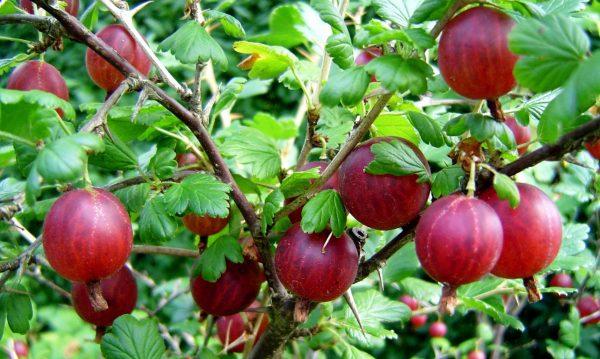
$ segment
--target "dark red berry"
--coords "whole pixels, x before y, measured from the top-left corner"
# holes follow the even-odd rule
[[[505,123],[509,128],[513,134],[517,146],[528,143],[531,139],[531,131],[529,127],[518,124],[515,118],[507,116]],[[527,145],[522,147],[518,147],[518,153],[521,155],[527,152]]]
[[[62,1],[66,2],[66,6],[64,10],[71,15],[77,17],[77,16],[79,9],[79,0],[64,0]],[[33,7],[33,3],[29,0],[20,0],[20,5],[22,9],[31,14],[35,13],[34,12]]]
[[[352,151],[339,169],[339,191],[346,209],[361,223],[374,229],[387,230],[398,228],[408,223],[416,217],[423,208],[429,196],[430,188],[429,183],[418,183],[417,175],[396,176],[392,175],[373,175],[365,172],[365,167],[375,159],[370,147],[375,143],[397,141],[404,143],[414,151],[429,171],[428,163],[419,149],[410,142],[400,138],[392,137],[379,137],[367,141],[361,144]]]
[[[108,309],[100,312],[95,311],[89,298],[86,286],[82,283],[73,283],[71,292],[74,307],[79,316],[87,322],[100,327],[107,327],[111,325],[116,318],[122,315],[131,313],[136,305],[138,293],[135,280],[131,272],[125,265],[113,275],[101,281],[102,294],[108,305]]]
[[[573,284],[571,276],[565,273],[556,273],[552,278],[549,284],[551,287],[555,287],[572,288]]]
[[[588,152],[596,159],[600,159],[600,139],[599,139],[592,142],[588,142],[584,143],[584,145]]]
[[[149,58],[145,54],[142,49],[122,25],[114,24],[106,27],[99,32],[97,36],[104,41],[107,45],[111,47],[122,57],[135,67],[139,72],[145,76],[149,73],[151,65]],[[91,49],[88,49],[86,53],[86,66],[89,74],[93,81],[100,87],[110,92],[116,89],[125,78],[119,71]]]
[[[581,298],[577,303],[577,308],[579,312],[580,318],[591,316],[592,314],[596,315],[588,319],[583,322],[585,324],[596,324],[600,322],[600,301],[593,297],[588,295]]]
[[[299,168],[298,171],[306,171],[313,168],[318,167],[319,169],[319,173],[322,173],[328,165],[328,162],[324,161],[313,161],[315,162],[310,162]],[[321,190],[333,189],[338,190],[338,174],[336,171],[325,183],[321,188]],[[288,216],[292,223],[301,222],[301,214],[303,206],[293,211]],[[285,200],[285,205],[290,203],[296,198],[289,198]],[[309,182],[312,184],[312,180]]]
[[[520,202],[517,208],[511,209],[508,200],[500,200],[492,187],[481,194],[480,198],[492,207],[502,222],[504,244],[500,258],[491,273],[504,278],[527,278],[532,276],[548,266],[555,258],[560,248],[562,240],[562,223],[561,216],[555,204],[543,191],[529,184],[517,183],[520,196]]]
[[[69,92],[64,79],[58,70],[50,64],[42,61],[37,61],[33,60],[22,64],[13,71],[8,80],[7,89],[26,91],[33,90],[41,90],[53,94],[67,102],[69,99]],[[63,113],[61,109],[56,110],[62,118]]]
[[[189,166],[197,164],[198,160],[198,158],[192,153],[181,153],[183,154],[178,154],[176,157],[177,162],[179,167],[182,167]]]
[[[473,350],[468,354],[467,359],[486,359],[486,356],[484,352],[479,350]]]
[[[219,317],[216,321],[218,337],[223,346],[231,344],[244,334],[249,335],[253,334],[256,329],[256,325],[259,325],[254,343],[258,341],[268,326],[269,320],[267,313],[261,315],[261,314],[253,312],[245,312],[243,315],[247,318],[247,322],[245,323],[244,318],[240,312],[229,316]],[[245,343],[241,343],[231,349],[227,352],[236,352],[241,353],[244,349]],[[256,301],[248,308],[255,308],[260,307],[260,303]],[[260,324],[256,322],[260,319]]]
[[[330,233],[326,231],[319,233],[308,234],[303,232],[300,226],[297,222],[286,233],[280,241],[277,247],[275,257],[275,267],[278,277],[287,289],[298,296],[312,301],[321,302],[330,301],[340,296],[350,288],[357,274],[358,262],[358,252],[355,244],[345,233],[339,238],[332,236],[324,248],[325,243]]]
[[[224,218],[216,217],[211,217],[207,215],[203,216],[196,215],[196,214],[191,213],[183,216],[183,222],[186,228],[187,228],[192,232],[200,236],[209,236],[215,234],[219,232],[226,227],[229,221],[229,216]]]
[[[374,59],[374,58],[379,57],[383,54],[380,48],[374,47],[363,49],[355,59],[355,64],[359,66],[366,65]],[[376,78],[373,74],[371,77],[371,82],[376,82],[377,80]]]
[[[74,190],[63,194],[52,206],[45,220],[43,235],[43,245],[46,256],[52,267],[62,276],[72,281],[88,283],[106,278],[120,269],[125,263],[131,251],[133,243],[131,223],[127,212],[116,196],[102,189],[93,188]]]
[[[447,332],[447,328],[445,324],[442,322],[439,321],[432,323],[430,327],[429,328],[429,335],[434,338],[441,338],[445,336]]]
[[[427,321],[428,318],[427,315],[416,315],[411,317],[410,321],[413,329],[415,329],[415,330],[425,325]]]
[[[452,19],[445,27],[440,40],[438,61],[441,74],[449,86],[459,94],[472,99],[494,99],[509,92],[516,85],[513,73],[513,69],[518,57],[509,50],[507,39],[508,34],[514,25],[514,21],[507,15],[497,10],[488,7],[478,6],[465,11]]]
[[[247,259],[242,263],[234,263],[227,261],[226,270],[216,282],[209,282],[200,275],[191,279],[191,289],[194,300],[201,309],[209,314],[217,316],[223,316],[237,313],[248,307],[256,298],[260,290],[261,284],[264,280],[264,276],[257,262]]]
[[[413,311],[418,309],[419,305],[418,301],[414,298],[408,295],[403,295],[398,299],[402,302],[408,306]]]
[[[425,271],[435,280],[453,287],[476,281],[491,271],[498,259],[502,248],[502,228],[500,220],[491,207],[481,200],[462,195],[451,195],[435,201],[424,213],[416,228],[415,241],[418,258]]]
[[[13,346],[14,352],[19,359],[23,358],[27,358],[29,353],[29,349],[28,344],[24,342],[19,340],[15,340]]]

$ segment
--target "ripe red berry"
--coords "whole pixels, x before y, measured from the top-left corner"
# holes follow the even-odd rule
[[[468,354],[467,359],[486,359],[486,356],[484,352],[479,350],[473,350]]]
[[[71,15],[76,17],[78,13],[79,9],[79,0],[62,0],[67,3],[66,4],[65,11]],[[33,14],[34,13],[33,8],[33,4],[31,0],[20,0],[20,5],[22,9],[31,14]]]
[[[46,257],[53,268],[62,276],[72,281],[85,283],[104,279],[119,270],[125,263],[131,251],[133,242],[130,218],[124,207],[114,195],[102,189],[93,188],[73,190],[62,195],[52,206],[45,220],[43,235],[43,244]]]
[[[260,290],[261,284],[264,280],[264,276],[257,262],[246,258],[243,263],[234,263],[227,261],[226,270],[216,282],[210,282],[206,280],[200,275],[191,279],[191,289],[194,300],[201,309],[209,314],[217,316],[223,316],[237,313],[248,307],[256,298]]]
[[[513,74],[513,69],[518,57],[508,49],[507,38],[508,34],[514,25],[514,21],[508,16],[497,10],[488,7],[478,6],[465,11],[452,19],[445,27],[440,40],[438,64],[442,75],[449,86],[459,94],[472,99],[494,99],[507,93],[515,86],[515,80]]]
[[[476,281],[488,273],[495,265],[502,249],[502,228],[500,220],[491,207],[481,200],[456,194],[439,199],[426,209],[416,228],[415,241],[417,254],[420,262],[424,269],[433,279],[446,285],[450,288],[455,288],[460,285]]]
[[[398,299],[402,302],[408,306],[411,310],[415,310],[418,309],[419,305],[418,301],[414,298],[408,295],[403,295]]]
[[[26,91],[33,90],[41,90],[53,94],[67,102],[69,99],[69,92],[64,79],[58,70],[50,64],[42,61],[36,61],[34,60],[23,63],[13,71],[8,80],[7,89]],[[61,109],[56,110],[62,118],[63,113]]]
[[[310,162],[299,168],[298,171],[306,171],[313,168],[318,167],[319,169],[319,173],[323,173],[329,162],[323,161],[313,161],[315,162]],[[321,188],[321,190],[333,189],[338,190],[338,174],[336,171],[325,183]],[[291,212],[288,216],[292,223],[301,222],[301,214],[303,206]],[[289,198],[285,200],[285,205],[290,203],[296,198]],[[310,182],[313,183],[312,179]]]
[[[565,273],[558,273],[554,275],[549,283],[550,287],[555,287],[572,288],[573,285],[571,276]]]
[[[101,281],[102,294],[108,304],[108,309],[103,311],[97,312],[93,308],[88,295],[86,286],[81,283],[73,283],[71,292],[74,307],[78,315],[84,320],[99,327],[107,327],[111,325],[116,318],[122,315],[131,313],[136,305],[138,293],[136,282],[131,272],[127,266],[123,266],[121,269],[111,276]]]
[[[200,236],[209,236],[215,234],[219,232],[226,227],[229,221],[229,216],[224,218],[216,217],[211,217],[207,215],[203,216],[196,215],[196,214],[191,213],[183,216],[183,222],[186,228],[187,228],[192,232]]]
[[[27,358],[29,353],[29,349],[28,344],[24,342],[19,340],[15,340],[13,346],[14,352],[19,359],[23,358]]]
[[[308,234],[303,232],[300,226],[297,222],[286,233],[277,246],[275,257],[275,267],[278,277],[287,289],[298,296],[316,302],[324,302],[333,300],[343,294],[353,283],[357,273],[359,256],[356,246],[352,240],[345,233],[339,238],[332,236],[324,249],[325,243],[330,233],[326,231],[319,233]]]
[[[379,57],[383,54],[380,48],[374,47],[363,49],[355,59],[355,64],[359,66],[366,65],[374,59],[374,58]],[[376,78],[373,74],[371,77],[371,82],[376,82],[377,80]]]
[[[445,336],[447,332],[447,328],[445,324],[442,322],[439,321],[432,323],[430,327],[429,328],[429,335],[434,338],[441,338]]]
[[[371,145],[384,141],[388,142],[395,141],[400,141],[410,147],[417,154],[429,172],[429,167],[425,158],[418,148],[411,143],[403,139],[394,137],[379,137],[367,141],[356,147],[342,164],[339,170],[339,191],[346,209],[361,223],[374,229],[387,230],[398,228],[408,223],[416,217],[425,205],[429,195],[430,187],[429,183],[418,183],[417,175],[396,176],[392,175],[373,175],[365,172],[365,167],[375,158],[371,150]]]
[[[415,329],[415,330],[425,325],[426,323],[428,318],[427,315],[415,315],[410,318],[410,321],[413,329]]]
[[[580,318],[587,317],[595,313],[595,317],[593,317],[584,321],[583,324],[595,324],[600,323],[600,301],[593,297],[588,295],[581,298],[577,303],[577,308],[579,312]]]
[[[600,139],[593,142],[588,142],[584,143],[584,145],[588,152],[596,159],[600,159]]]
[[[509,128],[513,134],[517,146],[527,143],[531,140],[531,131],[529,127],[518,124],[515,118],[507,116],[505,123]],[[518,148],[519,156],[527,152],[527,146],[523,146]]]
[[[142,49],[122,25],[113,24],[106,27],[99,32],[97,36],[104,41],[107,45],[111,47],[122,57],[126,60],[145,76],[149,73],[151,65],[150,59],[145,54]],[[93,81],[100,87],[109,92],[114,91],[125,78],[119,71],[91,49],[88,49],[86,53],[86,66],[89,74]]]
[[[176,157],[177,162],[179,167],[183,167],[197,164],[198,160],[198,158],[192,153],[181,153],[183,154],[178,154]]]
[[[217,332],[218,338],[224,346],[232,343],[242,336],[243,334],[250,335],[256,330],[256,325],[258,324],[259,326],[254,343],[258,341],[268,326],[269,318],[267,314],[260,315],[259,313],[251,312],[247,312],[243,314],[247,319],[249,323],[245,323],[241,313],[237,313],[229,316],[220,317],[216,320]],[[230,349],[228,352],[243,352],[245,343],[240,343],[240,344]],[[249,306],[249,308],[255,308],[260,307],[260,303],[256,301]],[[260,319],[260,324],[256,322]]]
[[[492,271],[494,275],[505,278],[528,278],[545,268],[554,260],[560,248],[562,239],[562,223],[561,216],[554,202],[539,189],[529,184],[517,183],[520,196],[520,202],[517,208],[511,209],[508,200],[500,200],[492,187],[481,194],[480,198],[492,207],[502,222],[504,244],[500,258]]]

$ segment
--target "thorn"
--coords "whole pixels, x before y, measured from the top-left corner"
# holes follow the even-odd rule
[[[325,255],[325,249],[326,247],[333,235],[333,231],[332,233],[331,231],[327,238],[323,246],[321,251],[323,255],[324,253]]]
[[[360,313],[359,313],[357,308],[350,288],[344,293],[344,297],[354,316],[357,321],[357,322],[364,337],[367,339],[367,337],[363,326],[360,317]]]
[[[140,11],[145,7],[153,2],[154,1],[150,0],[140,4],[134,8],[129,11],[131,18],[132,18]]]
[[[136,123],[136,119],[141,109],[149,98],[149,94],[145,86],[140,93],[137,101],[135,105],[132,113],[131,120],[132,123]]]
[[[379,285],[381,293],[382,292],[384,291],[384,284],[383,277],[382,268],[378,268],[377,270],[379,281]]]

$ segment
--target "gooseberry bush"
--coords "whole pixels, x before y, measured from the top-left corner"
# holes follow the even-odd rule
[[[544,0],[378,0],[244,1],[189,0],[146,2],[114,0],[80,1],[0,0],[0,341],[6,358],[126,358],[301,357],[366,358],[431,357],[492,358],[511,357],[599,358],[600,278],[598,270],[600,106],[600,7],[597,2]]]

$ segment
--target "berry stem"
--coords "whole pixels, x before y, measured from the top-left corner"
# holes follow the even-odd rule
[[[100,343],[101,343],[103,337],[106,332],[106,329],[108,328],[101,326],[97,326],[96,328],[96,332],[94,342],[99,344]]]
[[[527,291],[528,299],[529,302],[533,303],[538,301],[541,300],[542,296],[537,287],[537,284],[535,279],[532,275],[532,277],[523,278],[523,283]]]
[[[451,315],[453,314],[455,309],[458,304],[458,300],[456,296],[456,287],[449,285],[444,284],[442,288],[442,296],[440,300],[439,309],[440,314],[442,315],[447,313]]]
[[[102,290],[101,286],[100,281],[94,281],[86,283],[89,298],[94,311],[99,312],[104,311],[108,309],[108,304],[102,294]]]
[[[475,180],[476,168],[476,164],[475,162],[472,158],[470,164],[470,169],[469,180],[466,188],[468,192],[467,196],[473,199],[476,188]]]
[[[92,183],[91,179],[89,175],[88,162],[88,160],[87,155],[84,161],[83,172],[83,178],[85,185],[86,189],[88,189],[92,188]]]
[[[298,323],[302,323],[306,321],[309,314],[312,308],[311,302],[309,300],[302,298],[298,298],[298,299],[295,304],[294,309],[294,321]]]

